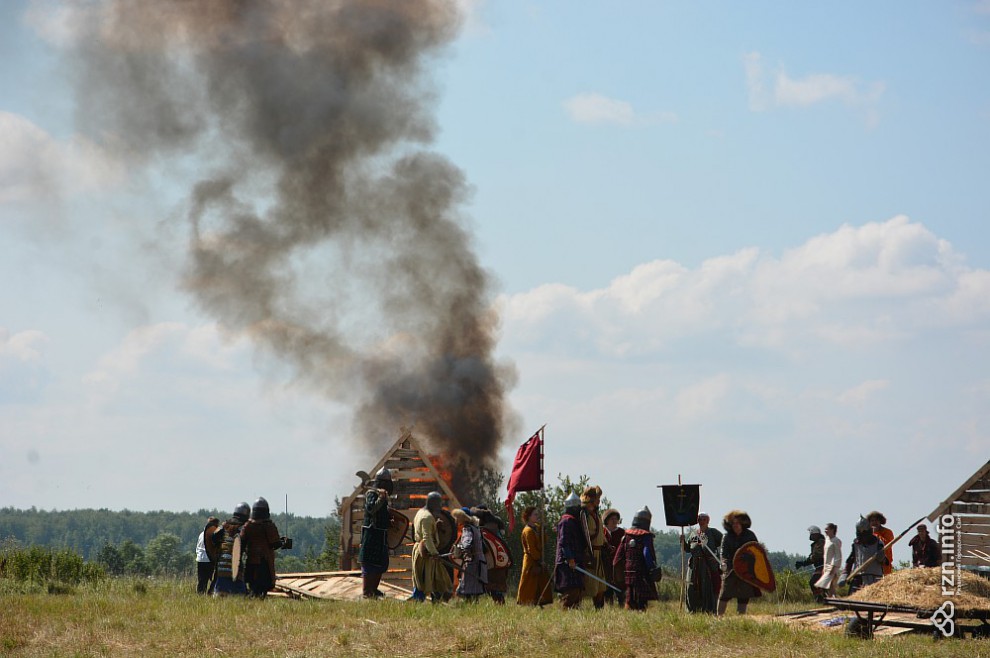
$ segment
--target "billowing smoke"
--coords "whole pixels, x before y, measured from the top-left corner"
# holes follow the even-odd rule
[[[71,13],[79,35],[74,55],[81,127],[135,163],[174,163],[174,180],[188,185],[189,257],[182,284],[201,308],[232,333],[249,335],[259,348],[291,365],[297,380],[354,410],[354,434],[380,448],[394,440],[401,425],[411,426],[456,465],[456,488],[469,493],[472,472],[493,462],[502,437],[515,417],[504,403],[514,370],[493,360],[497,326],[489,275],[480,267],[459,210],[468,191],[462,172],[442,157],[423,148],[434,138],[432,107],[435,95],[424,72],[456,34],[461,19],[456,2],[437,0],[209,0],[114,0]]]

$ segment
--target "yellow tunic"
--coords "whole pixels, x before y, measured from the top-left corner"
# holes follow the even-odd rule
[[[606,541],[603,525],[597,510],[593,512],[583,509],[581,514],[582,522],[587,524],[588,535],[591,541],[592,550],[592,562],[588,571],[602,579],[607,580],[607,572],[602,558]],[[584,577],[584,594],[593,598],[603,596],[606,590],[606,585],[590,578]]]
[[[523,554],[523,559],[517,595],[517,603],[521,605],[534,605],[538,603],[544,604],[552,602],[552,588],[548,587],[549,577],[542,562],[543,550],[540,533],[539,526],[528,525],[522,530],[521,539]],[[542,594],[542,600],[538,600]]]
[[[444,594],[452,592],[452,586],[449,574],[441,561],[429,557],[438,555],[438,536],[435,517],[424,507],[418,511],[414,518],[414,532],[415,544],[412,557],[413,585],[427,594],[438,593]]]

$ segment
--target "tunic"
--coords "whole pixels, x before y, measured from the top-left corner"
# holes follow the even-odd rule
[[[874,534],[885,546],[889,545],[894,539],[894,535],[892,531],[885,527],[881,526]],[[893,555],[892,548],[888,548],[884,551],[887,558],[887,563],[882,566],[882,574],[885,576],[893,572]]]
[[[275,548],[281,546],[281,540],[277,528],[271,519],[263,520],[250,520],[242,527],[240,532],[243,549],[247,552],[246,578],[251,588],[252,592],[256,594],[274,589],[275,579]]]
[[[371,489],[366,494],[364,520],[358,559],[362,566],[362,573],[383,573],[388,570],[389,558],[389,551],[387,543],[387,533],[390,523],[390,519],[388,503],[388,493],[382,489]]]
[[[717,600],[721,587],[718,555],[723,537],[721,532],[714,528],[709,527],[703,531],[699,528],[688,536],[685,542],[684,551],[690,553],[687,575],[686,607],[691,612],[716,612]]]
[[[617,554],[625,532],[624,528],[618,527],[613,531],[609,531],[607,526],[605,530],[606,536],[606,543],[609,547],[612,559],[605,561],[606,572],[609,574],[608,581],[613,585],[621,590],[625,588],[625,577],[623,572],[613,566],[614,559]]]
[[[584,507],[581,511],[581,516],[590,550],[590,558],[587,568],[589,572],[606,581],[610,570],[606,570],[604,556],[606,541],[604,529],[598,510],[588,510]],[[584,582],[584,595],[595,598],[603,596],[607,588],[605,584],[588,577]]]
[[[722,589],[718,599],[726,601],[734,598],[744,600],[761,596],[760,589],[740,579],[732,569],[733,559],[738,548],[751,541],[757,541],[756,534],[746,527],[739,536],[730,531],[724,535],[721,549]]]
[[[824,564],[821,577],[814,583],[815,587],[826,589],[831,589],[832,586],[837,583],[840,576],[842,561],[842,542],[838,537],[830,538],[826,537],[824,547]]]
[[[221,529],[214,534],[212,540],[220,543],[216,575],[216,581],[214,585],[214,593],[218,595],[233,594],[246,594],[246,588],[241,573],[237,579],[233,580],[233,553],[234,541],[238,536],[243,523],[240,519],[233,517],[223,523]]]
[[[456,545],[456,551],[463,559],[463,567],[457,590],[458,596],[476,596],[484,593],[487,580],[487,565],[485,561],[483,543],[480,527],[471,524],[464,526],[460,537]]]
[[[651,575],[656,567],[656,559],[653,539],[654,535],[648,531],[640,528],[631,528],[626,531],[614,560],[615,566],[624,561],[624,568],[626,596],[626,603],[630,608],[639,609],[644,609],[649,601],[658,599],[656,587]]]
[[[568,566],[567,561],[573,558],[580,567],[585,558],[587,545],[580,522],[576,517],[569,514],[563,514],[557,525],[557,539],[555,563],[554,588],[558,593],[577,588],[583,588],[583,575]]]
[[[439,555],[438,540],[438,533],[436,519],[425,506],[417,512],[414,518],[414,534],[415,544],[412,556],[412,576],[414,586],[424,593],[431,594],[435,593],[446,594],[451,591],[452,586],[449,574],[441,561],[430,557]]]
[[[538,524],[527,524],[522,531],[521,539],[523,558],[517,595],[517,603],[521,605],[533,605],[552,602],[552,594],[548,585],[549,578],[542,562],[543,548]],[[536,600],[543,594],[543,600]]]

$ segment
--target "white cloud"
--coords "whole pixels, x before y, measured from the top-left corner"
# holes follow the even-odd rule
[[[878,392],[888,388],[890,382],[885,379],[874,379],[865,381],[851,388],[840,393],[837,397],[837,401],[842,405],[861,406],[871,397]]]
[[[65,193],[71,194],[96,191],[118,183],[124,178],[124,168],[98,146],[81,136],[75,136],[66,141],[57,140],[29,120],[17,114],[0,111],[0,202],[44,200]]]
[[[922,225],[900,215],[885,222],[841,227],[834,232],[817,236],[777,257],[752,248],[710,259],[692,270],[672,261],[659,260],[641,265],[604,288],[584,292],[554,283],[501,299],[505,338],[522,347],[538,343],[543,349],[558,350],[566,333],[567,341],[601,354],[632,356],[664,352],[679,342],[695,340],[700,336],[721,336],[724,344],[778,350],[789,354],[823,344],[861,347],[909,338],[936,327],[974,328],[990,320],[990,271],[967,268],[961,256]]]
[[[647,113],[638,113],[631,104],[625,101],[610,98],[598,93],[581,93],[563,102],[564,107],[571,119],[577,123],[588,124],[609,124],[625,126],[644,125],[656,123],[671,123],[677,121],[677,115],[671,112]]]
[[[877,120],[877,107],[886,88],[883,82],[864,82],[853,76],[845,76],[828,73],[817,73],[798,78],[791,78],[781,65],[776,72],[771,90],[767,89],[768,74],[761,54],[756,51],[743,55],[750,110],[760,112],[776,107],[806,107],[832,101],[840,102],[850,107],[863,109],[866,113],[868,121],[875,124]]]
[[[43,332],[36,330],[27,330],[12,334],[4,327],[0,327],[0,359],[9,358],[22,362],[38,362],[42,356],[42,347],[48,342],[48,338]]]
[[[680,417],[689,419],[701,417],[714,412],[719,402],[728,394],[730,385],[730,376],[724,372],[689,386],[677,394],[675,398],[675,407]]]

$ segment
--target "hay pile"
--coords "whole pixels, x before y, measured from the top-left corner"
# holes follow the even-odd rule
[[[952,600],[958,612],[984,611],[990,610],[990,581],[966,571],[958,572],[962,580],[961,592],[948,597],[942,594],[942,579],[940,567],[933,568],[915,568],[898,570],[848,597],[851,600],[914,607],[923,610],[935,610],[946,600]]]

